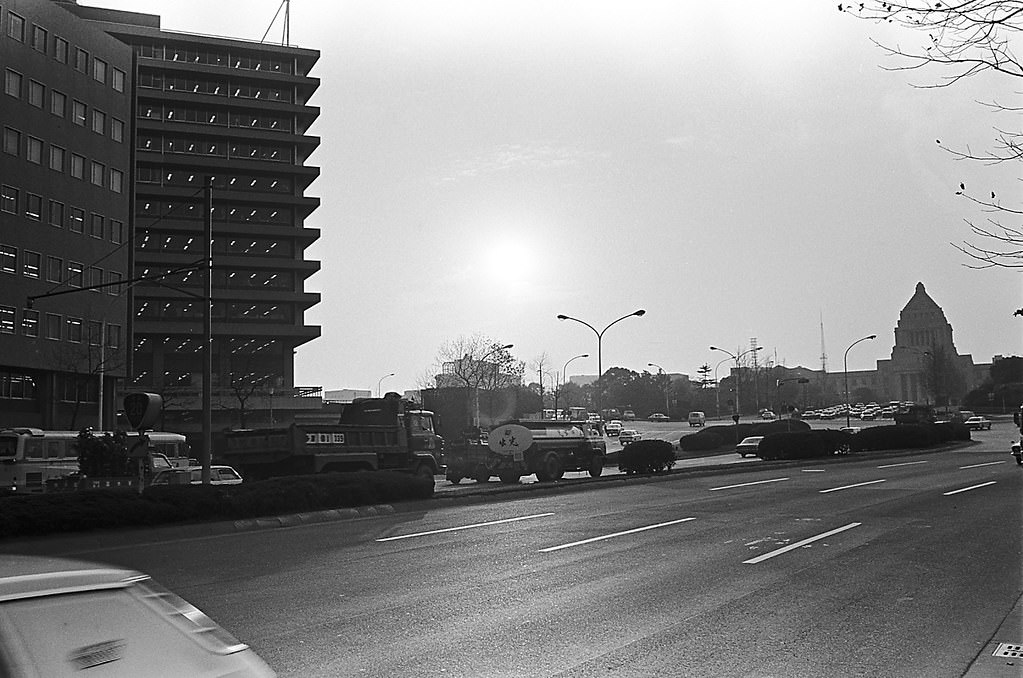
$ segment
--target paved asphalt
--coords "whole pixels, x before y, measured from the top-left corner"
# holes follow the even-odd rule
[[[283,676],[908,676],[1022,676],[1019,658],[994,656],[999,647],[1023,644],[1020,626],[1023,472],[1006,452],[1012,426],[998,425],[975,435],[976,443],[936,452],[779,464],[726,458],[690,460],[678,471],[657,478],[616,477],[510,488],[495,482],[473,490],[471,481],[428,502],[380,508],[362,518],[274,529],[237,529],[231,524],[77,536],[2,544],[0,551],[52,553],[129,566],[149,572],[253,646]]]

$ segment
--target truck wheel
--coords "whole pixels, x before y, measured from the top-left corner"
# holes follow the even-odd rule
[[[488,470],[485,465],[481,464],[476,467],[476,468],[473,476],[477,483],[488,483],[491,475],[489,468]]]
[[[591,477],[599,477],[602,473],[604,465],[604,457],[598,454],[592,456],[588,467],[588,472]]]
[[[459,484],[463,476],[450,473],[446,474],[446,478],[450,483],[455,485]]]
[[[537,478],[542,482],[556,481],[562,478],[564,474],[564,468],[561,459],[557,454],[552,452],[547,454],[542,461],[540,469],[536,472]]]
[[[434,481],[434,476],[433,469],[429,465],[425,464],[421,464],[416,468],[415,475],[430,481],[432,484]]]
[[[505,472],[499,475],[500,479],[503,484],[518,484],[520,477],[519,473],[515,472]]]

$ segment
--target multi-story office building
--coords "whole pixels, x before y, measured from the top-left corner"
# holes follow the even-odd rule
[[[3,0],[0,4],[0,73],[3,79],[0,107],[3,147],[0,156],[0,426],[67,428],[111,425],[116,407],[115,384],[125,377],[128,309],[123,281],[129,279],[130,218],[132,50],[128,46],[80,20],[48,0]]]
[[[294,348],[318,336],[319,327],[304,324],[304,311],[319,301],[319,294],[304,292],[304,280],[319,269],[319,262],[304,259],[305,249],[318,238],[319,231],[303,224],[320,202],[303,194],[320,171],[304,163],[320,141],[307,133],[319,110],[307,104],[319,82],[308,74],[320,55],[316,50],[161,30],[158,16],[100,9],[64,2],[65,8],[132,48],[135,55],[134,138],[135,144],[134,275],[150,277],[201,263],[204,257],[203,229],[204,187],[212,181],[213,245],[213,365],[212,376],[214,428],[287,421],[290,410],[319,406],[319,399],[297,398],[294,380]],[[202,380],[203,314],[201,270],[185,270],[157,281],[142,281],[133,288],[131,333],[134,340],[129,388],[160,393],[165,401],[164,428],[185,432],[199,430]]]

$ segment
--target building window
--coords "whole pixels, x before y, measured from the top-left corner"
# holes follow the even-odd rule
[[[43,150],[43,140],[29,136],[27,140],[27,160],[34,164],[42,164]]]
[[[18,210],[19,193],[18,189],[6,185],[0,186],[0,211],[13,214],[17,214]]]
[[[93,58],[93,76],[94,80],[105,84],[106,80],[107,64],[104,60],[97,58]]]
[[[107,346],[111,348],[119,348],[121,344],[121,326],[116,324],[107,324]]]
[[[104,186],[105,169],[105,165],[96,161],[92,161],[91,168],[91,180],[94,185],[100,186]]]
[[[61,340],[61,333],[62,317],[58,314],[46,313],[46,338],[53,340]]]
[[[106,114],[101,111],[94,109],[93,114],[92,130],[96,133],[101,134],[105,134],[106,124]]]
[[[126,73],[123,71],[115,67],[112,70],[111,86],[116,92],[124,92]]]
[[[115,118],[111,118],[111,138],[117,142],[123,142],[124,134],[124,122]]]
[[[108,283],[119,283],[122,279],[122,274],[116,271],[108,271]],[[114,296],[118,296],[121,292],[119,284],[111,284],[106,288],[109,295]]]
[[[92,237],[102,239],[104,234],[104,219],[102,215],[96,214],[95,213],[91,215],[90,231],[89,235]]]
[[[66,152],[62,147],[50,145],[50,158],[49,163],[50,169],[60,172],[63,172],[64,168],[64,163]]]
[[[123,186],[124,180],[122,171],[112,168],[110,171],[110,190],[115,193],[120,194],[123,192]]]
[[[21,98],[22,75],[18,72],[7,69],[5,71],[5,93],[10,96],[18,98]]]
[[[59,257],[47,256],[47,282],[62,282],[63,266],[63,260]]]
[[[15,334],[15,315],[16,311],[14,307],[6,306],[0,306],[0,334]]]
[[[23,254],[22,272],[25,277],[37,279],[40,278],[41,270],[41,253],[25,250]]]
[[[82,319],[78,318],[68,317],[66,320],[67,338],[70,342],[77,343],[81,343],[82,339]]]
[[[27,337],[39,337],[39,312],[31,309],[23,309],[22,316],[22,334]]]
[[[51,90],[51,107],[50,109],[52,114],[62,118],[65,116],[67,96],[61,92],[55,90]]]
[[[64,222],[64,204],[58,201],[50,200],[49,203],[49,224],[58,228],[63,228]]]
[[[88,73],[88,63],[89,55],[87,51],[79,47],[76,47],[75,54],[75,61],[74,68],[83,73]]]
[[[32,42],[32,48],[45,54],[47,50],[47,42],[48,34],[45,29],[37,25],[33,25]]]
[[[12,12],[8,12],[8,36],[24,43],[25,19],[19,15]]]
[[[69,231],[77,233],[83,233],[84,227],[84,210],[80,208],[72,206],[69,212]]]
[[[26,195],[26,203],[25,216],[30,219],[37,221],[41,220],[41,217],[43,200],[41,196],[30,193]]]
[[[86,272],[86,286],[93,292],[98,293],[102,293],[102,289],[99,287],[103,281],[103,270],[97,267],[89,267]]]
[[[54,48],[54,59],[61,63],[68,63],[69,45],[68,41],[56,35],[53,42]]]
[[[87,108],[85,103],[77,100],[73,100],[72,107],[72,118],[75,125],[85,126],[87,121]]]
[[[84,175],[85,157],[72,153],[71,156],[70,173],[73,178],[84,180]]]
[[[0,273],[16,274],[17,270],[17,248],[9,245],[0,245]]]
[[[28,101],[31,106],[42,109],[44,105],[45,95],[45,87],[42,83],[29,79],[28,96]]]
[[[18,130],[4,127],[4,138],[3,142],[4,146],[4,152],[16,156],[20,154],[20,148],[21,134]]]
[[[83,274],[84,266],[81,262],[69,261],[67,265],[67,282],[70,287],[81,288],[83,285]]]
[[[124,226],[123,222],[116,220],[110,220],[110,239],[113,244],[122,244],[124,241]]]

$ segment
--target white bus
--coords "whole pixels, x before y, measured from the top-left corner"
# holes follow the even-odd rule
[[[45,491],[46,481],[69,476],[78,472],[77,431],[49,431],[31,428],[0,429],[0,493],[40,493]],[[187,466],[189,462],[189,448],[184,435],[164,432],[148,432],[149,444],[148,450],[153,456],[153,471],[180,465]],[[137,440],[138,432],[127,432],[129,451]],[[98,437],[107,432],[92,432]]]

